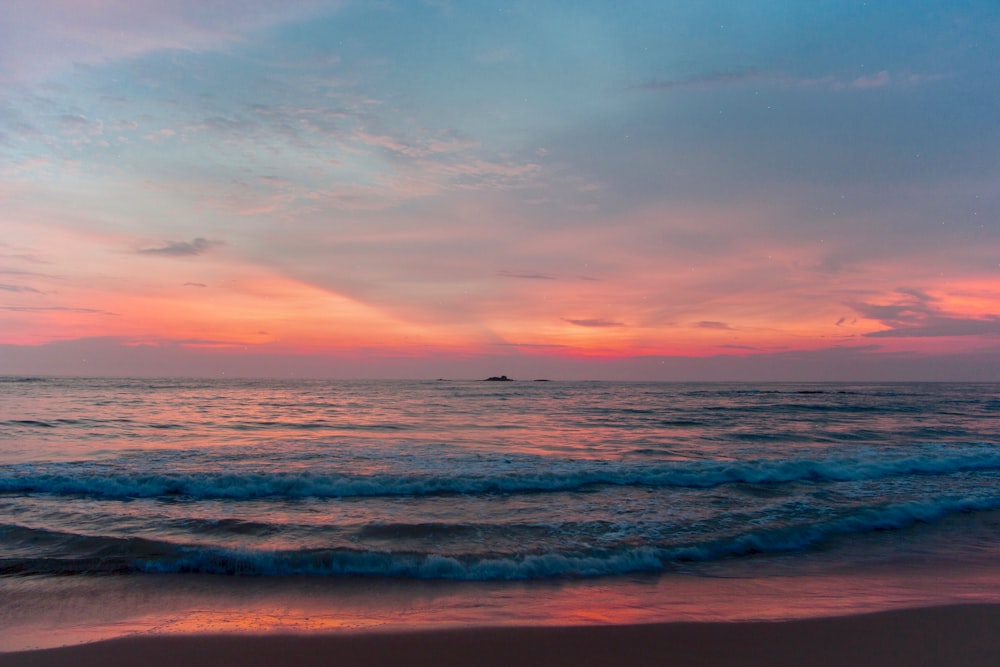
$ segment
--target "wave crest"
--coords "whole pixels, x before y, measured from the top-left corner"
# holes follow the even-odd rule
[[[484,460],[471,464],[466,459],[446,461],[436,468],[405,472],[350,473],[340,470],[268,471],[260,469],[235,472],[214,471],[158,472],[99,462],[23,464],[0,467],[0,493],[19,494],[79,495],[103,498],[174,498],[244,500],[263,498],[329,498],[455,494],[506,494],[574,491],[597,485],[693,488],[710,488],[730,484],[782,485],[803,482],[853,482],[912,476],[944,476],[958,473],[1000,470],[1000,454],[977,448],[966,452],[889,457],[876,455],[819,459],[724,461],[676,461],[653,464],[634,461],[615,462],[578,460],[552,462],[542,457],[524,461],[510,457]]]

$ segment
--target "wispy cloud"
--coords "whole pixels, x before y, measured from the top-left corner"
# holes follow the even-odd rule
[[[0,306],[0,310],[11,312],[67,312],[93,314],[112,315],[117,315],[117,313],[97,309],[77,307],[55,306],[39,306],[35,307],[23,306]]]
[[[357,141],[363,144],[412,157],[419,157],[437,154],[455,153],[477,148],[478,142],[454,132],[447,132],[434,136],[421,136],[403,137],[388,133],[378,133],[363,129],[359,129],[354,136]]]
[[[867,333],[866,337],[881,338],[915,338],[994,335],[1000,335],[1000,314],[987,314],[977,317],[969,317],[947,312],[938,305],[938,299],[920,290],[901,288],[896,291],[901,296],[892,303],[882,304],[859,302],[848,304],[863,317],[877,321],[889,328]]]
[[[195,347],[220,348],[245,347],[245,341],[218,340],[214,339],[196,338],[186,338],[168,341],[174,345]]]
[[[139,249],[138,254],[159,256],[178,257],[193,256],[202,254],[215,247],[224,245],[224,241],[210,240],[200,237],[188,242],[169,242],[162,246],[149,248]]]
[[[44,292],[32,287],[23,285],[7,284],[0,284],[0,290],[11,292],[26,292],[30,293],[43,294]]]
[[[257,0],[240,3],[238,11],[225,11],[226,3],[210,8],[194,0],[179,0],[167,3],[126,0],[105,0],[101,2],[79,2],[75,0],[38,0],[32,3],[14,2],[5,15],[6,25],[0,27],[0,76],[24,80],[52,71],[95,64],[166,49],[208,50],[239,42],[247,32],[315,12],[317,3],[312,0],[293,0],[278,4]],[[336,11],[337,3],[326,3],[326,11]]]
[[[600,328],[611,327],[621,327],[626,326],[625,323],[621,322],[597,318],[577,319],[564,318],[564,321],[577,326],[584,327]]]
[[[885,87],[891,82],[891,78],[887,70],[882,70],[874,74],[861,76],[855,79],[851,83],[851,87],[861,89],[868,89]]]
[[[564,349],[570,347],[563,344],[545,344],[531,343],[509,342],[496,342],[490,344],[491,346],[508,347],[531,349]]]
[[[677,79],[658,79],[627,87],[627,91],[672,91],[688,89],[710,89],[749,85],[807,89],[824,89],[832,91],[871,90],[892,87],[911,87],[930,83],[941,80],[945,76],[938,74],[922,74],[910,72],[891,73],[888,69],[869,74],[862,74],[852,78],[830,75],[813,77],[794,75],[779,71],[764,71],[752,69],[710,73]]]
[[[665,91],[681,89],[723,87],[761,79],[761,75],[755,70],[710,73],[679,79],[671,79],[655,80],[629,87],[628,90],[637,91]]]
[[[721,330],[733,330],[733,327],[724,322],[718,321],[702,321],[695,323],[695,327],[704,329]]]
[[[914,326],[897,326],[886,330],[871,332],[864,335],[874,338],[911,338],[996,335],[1000,335],[1000,316],[993,315],[983,318],[968,318],[941,316],[926,317]]]
[[[521,272],[505,270],[501,270],[497,274],[504,277],[512,278],[534,280],[555,280],[555,277],[551,275],[541,273]]]

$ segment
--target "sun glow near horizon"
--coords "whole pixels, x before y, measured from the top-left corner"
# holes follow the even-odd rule
[[[1000,354],[999,175],[993,155],[1000,149],[991,110],[1000,99],[996,62],[971,46],[988,38],[993,19],[974,6],[940,5],[964,31],[942,31],[940,21],[887,10],[860,22],[846,3],[823,17],[814,45],[801,42],[798,26],[818,21],[806,6],[759,4],[759,22],[726,21],[681,3],[621,5],[614,13],[599,2],[561,8],[544,3],[521,4],[500,15],[487,7],[367,6],[361,3],[293,3],[222,20],[181,6],[108,3],[97,6],[42,0],[48,11],[11,13],[11,36],[0,47],[0,196],[5,204],[0,252],[0,371],[66,367],[50,350],[104,339],[110,361],[116,344],[210,353],[255,355],[316,355],[363,360],[424,359],[429,370],[448,359],[469,372],[506,355],[552,369],[609,360],[733,358],[760,357],[760,367],[821,376],[840,357],[862,376],[875,360],[894,366],[890,375],[934,377],[945,366],[997,377]],[[169,371],[177,358],[151,355],[143,372]],[[747,6],[734,2],[719,11],[738,16]]]

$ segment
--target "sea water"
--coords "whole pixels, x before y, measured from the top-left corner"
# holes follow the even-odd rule
[[[472,623],[617,622],[703,618],[775,618],[953,601],[1000,599],[1000,384],[705,384],[532,381],[332,381],[4,378],[0,380],[0,610],[1,650],[150,630],[348,628]]]

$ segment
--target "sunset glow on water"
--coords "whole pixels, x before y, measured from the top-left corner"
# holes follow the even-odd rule
[[[919,7],[860,1],[579,2],[416,0],[154,1],[3,0],[0,22],[0,651],[141,633],[370,631],[465,625],[544,625],[793,618],[1000,598],[1000,427],[1000,63],[995,47],[1000,11],[985,0],[925,0]]]
[[[623,622],[797,617],[997,597],[995,524],[1000,503],[996,384],[696,384],[561,382],[115,380],[10,378],[1,384],[0,517],[0,584],[7,600],[0,623],[22,627],[18,635],[45,643],[76,632],[113,636],[128,631],[369,629],[477,624]]]

